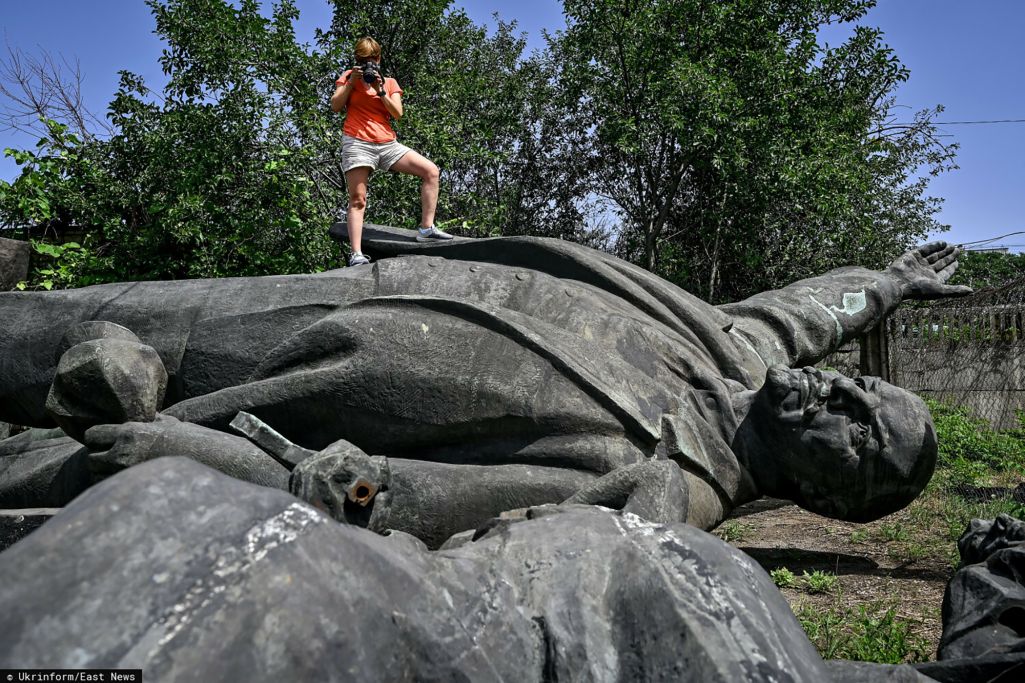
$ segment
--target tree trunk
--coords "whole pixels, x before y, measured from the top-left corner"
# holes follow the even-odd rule
[[[712,267],[709,281],[707,301],[714,304],[714,296],[719,274],[718,264],[721,236],[721,227],[717,225],[711,260]]]

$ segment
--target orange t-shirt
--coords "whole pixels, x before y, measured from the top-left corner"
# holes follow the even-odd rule
[[[362,88],[354,87],[347,105],[343,133],[348,136],[375,143],[389,142],[396,139],[396,135],[390,125],[390,115],[374,88],[364,83]],[[403,93],[395,78],[385,78],[383,86],[386,94]],[[347,70],[336,82],[336,87],[347,84],[351,70]]]

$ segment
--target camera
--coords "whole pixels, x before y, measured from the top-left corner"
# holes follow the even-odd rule
[[[372,61],[368,61],[357,65],[357,67],[362,71],[362,80],[369,85],[373,85],[381,78],[380,65]]]

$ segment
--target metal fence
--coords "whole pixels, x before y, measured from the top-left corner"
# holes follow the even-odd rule
[[[893,383],[916,393],[969,409],[976,416],[988,420],[997,430],[1021,427],[1019,416],[1025,409],[1025,283],[1024,279],[999,289],[981,292],[960,300],[946,300],[930,307],[901,307],[883,323],[883,329],[874,331],[877,346],[876,371],[867,374],[880,374]],[[824,360],[823,364],[852,376],[860,375],[866,366],[865,347],[872,342],[871,334],[856,342],[845,346]]]
[[[890,381],[924,396],[929,396],[953,405],[963,406],[979,417],[986,418],[997,430],[1020,427],[1018,412],[1025,409],[1025,338],[1022,326],[1024,308],[1017,305],[994,305],[982,307],[936,308],[899,311],[887,321]]]

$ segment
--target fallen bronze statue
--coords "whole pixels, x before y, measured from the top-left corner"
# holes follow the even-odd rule
[[[911,251],[882,271],[844,268],[733,304],[713,307],[642,269],[574,243],[540,238],[457,239],[443,244],[419,244],[408,231],[370,227],[364,241],[379,260],[369,265],[309,275],[104,285],[57,292],[0,294],[0,420],[37,429],[0,444],[0,507],[61,506],[102,476],[161,455],[184,455],[240,479],[289,490],[338,518],[376,530],[395,529],[413,534],[433,546],[506,510],[550,503],[597,504],[634,513],[648,520],[714,528],[738,505],[765,495],[788,499],[816,513],[849,520],[873,520],[909,504],[928,483],[937,447],[929,414],[919,398],[875,378],[854,378],[808,367],[842,343],[868,330],[905,299],[964,294],[970,290],[944,284],[956,267],[957,250],[939,242]]]
[[[631,264],[572,243],[538,238],[457,239],[441,244],[418,244],[410,231],[369,226],[363,240],[375,263],[313,275],[116,284],[45,293],[0,292],[0,421],[30,428],[0,441],[0,508],[29,508],[33,520],[64,510],[0,555],[0,667],[124,667],[144,669],[147,680],[198,678],[270,680],[414,680],[967,681],[977,674],[995,678],[1021,665],[1016,596],[985,564],[998,556],[1015,562],[1019,525],[976,526],[963,540],[968,567],[947,593],[943,661],[912,667],[821,661],[768,576],[746,556],[706,533],[739,505],[765,495],[785,498],[819,514],[850,520],[872,520],[910,504],[932,476],[937,447],[930,415],[919,398],[873,377],[851,379],[810,366],[841,344],[872,328],[905,299],[967,294],[967,288],[945,284],[957,266],[957,250],[939,242],[908,252],[883,271],[844,268],[733,304],[712,306]],[[997,601],[974,589],[988,580]]]

